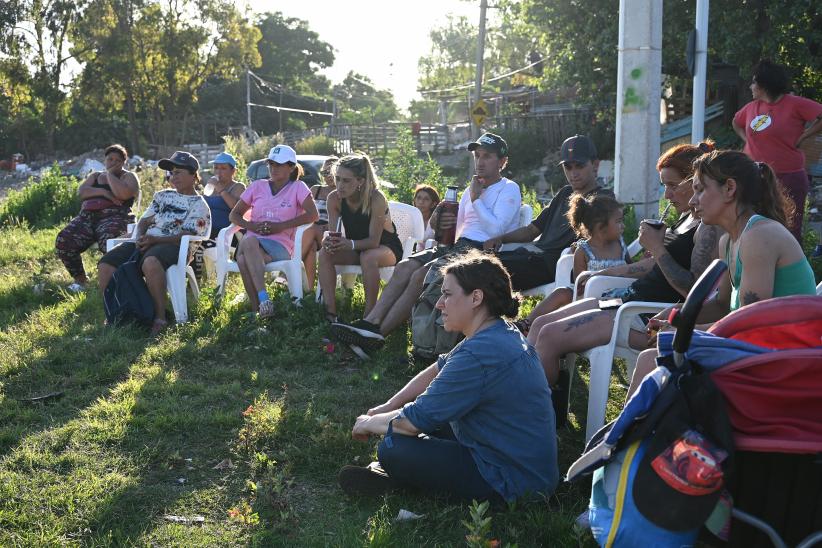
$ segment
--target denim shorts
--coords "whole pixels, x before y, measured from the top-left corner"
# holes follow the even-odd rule
[[[265,253],[272,257],[271,262],[282,261],[291,259],[291,255],[283,245],[279,242],[271,239],[263,238],[258,238],[258,242]]]

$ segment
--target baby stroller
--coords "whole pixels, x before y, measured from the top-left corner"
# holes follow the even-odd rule
[[[822,297],[801,296],[772,299],[741,308],[714,325],[708,333],[692,330],[704,299],[711,293],[728,266],[717,259],[694,286],[680,312],[671,320],[677,331],[660,333],[658,367],[647,375],[618,418],[601,429],[589,442],[583,455],[568,469],[567,481],[594,472],[591,503],[588,515],[595,538],[601,545],[693,546],[704,523],[734,546],[811,546],[822,541]],[[703,541],[714,544],[713,537],[704,534]]]

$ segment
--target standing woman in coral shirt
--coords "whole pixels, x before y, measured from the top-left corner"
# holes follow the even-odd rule
[[[822,130],[822,103],[788,93],[790,82],[784,67],[762,59],[755,67],[751,87],[753,100],[737,112],[733,120],[733,129],[745,143],[744,152],[754,160],[769,164],[776,174],[779,182],[795,205],[795,211],[789,227],[794,236],[801,242],[801,231],[805,202],[809,189],[809,179],[806,171],[804,154],[799,148],[802,142]]]

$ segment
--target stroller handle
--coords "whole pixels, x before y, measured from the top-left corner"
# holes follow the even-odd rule
[[[718,285],[721,278],[728,268],[725,262],[715,258],[693,285],[681,309],[673,317],[671,323],[677,328],[673,341],[673,349],[676,354],[683,355],[689,346],[697,318],[704,302],[711,294]]]

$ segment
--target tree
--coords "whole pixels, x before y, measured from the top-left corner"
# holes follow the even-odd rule
[[[9,24],[9,35],[4,32],[3,47],[19,57],[26,65],[32,68],[30,100],[28,106],[41,121],[45,136],[44,149],[46,153],[53,152],[55,131],[63,122],[67,110],[66,93],[61,85],[67,63],[76,53],[69,53],[70,45],[69,36],[80,17],[86,4],[85,0],[70,1],[64,0],[20,0],[13,2],[0,13],[4,25]],[[15,9],[14,15],[10,15],[9,9]]]
[[[157,1],[121,0],[96,0],[94,5],[96,17],[87,19],[75,36],[76,42],[95,52],[84,57],[85,65],[79,89],[95,98],[96,104],[112,112],[120,112],[125,105],[130,118],[146,119],[148,137],[152,142],[166,144],[181,144],[187,137],[187,123],[198,98],[198,91],[212,75],[235,80],[244,72],[244,66],[257,67],[261,61],[256,46],[262,34],[227,0],[169,0]]]
[[[267,83],[252,81],[252,102],[306,110],[328,111],[331,107],[331,82],[319,71],[332,65],[334,61],[333,47],[321,39],[318,33],[311,30],[307,21],[296,18],[286,17],[281,12],[262,14],[255,24],[263,35],[257,46],[262,60],[256,72]],[[288,129],[303,129],[312,118],[303,114],[293,114],[286,111],[280,112],[267,109],[258,109],[254,115],[254,127],[266,133]],[[261,98],[255,102],[254,96]]]
[[[450,103],[449,119],[467,120],[467,105],[462,101],[472,89],[475,78],[478,26],[465,17],[449,16],[443,26],[433,29],[430,33],[431,49],[429,54],[419,59],[419,89],[424,90],[451,90],[440,93],[425,93],[425,102],[414,102],[410,108],[412,114],[426,121],[435,121],[433,114],[437,112],[439,97],[459,98],[457,103]],[[539,56],[538,45],[532,35],[525,32],[523,26],[517,23],[520,17],[518,3],[496,2],[495,17],[487,21],[484,54],[483,92],[508,90],[522,86],[536,86],[539,81],[538,72],[542,67],[524,70],[506,79],[490,81],[496,75],[520,69],[530,64],[535,55]]]
[[[399,119],[399,112],[390,91],[377,89],[367,77],[351,70],[342,83],[334,86],[334,96],[336,100],[338,114],[337,119],[341,122],[360,125],[387,122]]]

